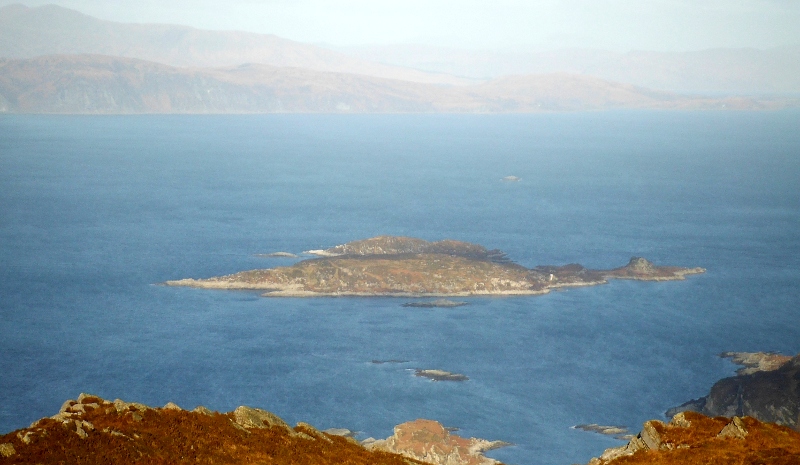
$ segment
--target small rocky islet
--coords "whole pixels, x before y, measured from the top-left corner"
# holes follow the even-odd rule
[[[609,270],[592,270],[575,263],[561,266],[546,265],[529,268],[514,263],[501,251],[487,249],[480,245],[452,240],[431,242],[410,237],[381,236],[352,242],[327,249],[307,251],[319,257],[300,261],[290,266],[245,271],[229,275],[202,279],[185,279],[166,281],[166,285],[213,289],[248,290],[263,290],[264,296],[281,297],[346,296],[378,296],[423,297],[523,295],[543,294],[558,288],[604,284],[610,279],[628,279],[653,281],[682,280],[688,275],[706,272],[703,268],[688,268],[669,266],[657,266],[642,257],[633,257],[627,265]]]
[[[466,381],[470,379],[465,375],[438,369],[415,369],[415,376],[429,379],[433,381]]]

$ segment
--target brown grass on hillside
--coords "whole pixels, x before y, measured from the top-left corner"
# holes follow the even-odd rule
[[[662,444],[669,444],[672,450],[641,450],[629,456],[624,456],[610,462],[614,465],[794,465],[800,464],[800,433],[787,427],[764,422],[746,416],[742,420],[747,433],[745,438],[717,437],[723,428],[730,423],[731,419],[724,417],[709,418],[694,412],[685,412],[684,416],[692,424],[688,427],[682,427],[653,423],[661,438]]]
[[[158,464],[192,463],[209,464],[296,464],[405,465],[422,463],[389,453],[368,451],[352,440],[319,432],[310,427],[300,425],[291,430],[276,426],[269,428],[244,428],[234,422],[234,413],[202,413],[168,409],[138,409],[131,405],[121,412],[111,403],[95,397],[86,397],[81,402],[86,413],[76,414],[66,421],[47,417],[28,428],[0,436],[0,444],[12,444],[15,453],[7,457],[0,456],[0,464],[58,464],[62,463],[101,464],[120,464],[135,463]],[[79,427],[85,433],[84,437],[76,432]]]

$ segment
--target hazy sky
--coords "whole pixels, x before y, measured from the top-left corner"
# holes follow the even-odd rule
[[[607,48],[623,51],[633,49],[664,50],[695,50],[717,47],[766,47],[800,44],[800,0],[492,0],[168,0],[66,0],[54,1],[24,0],[19,2],[30,6],[54,3],[105,19],[126,22],[150,22],[184,24],[206,29],[231,29],[273,34],[303,42],[343,45],[418,43],[474,48],[495,48],[538,45]],[[0,4],[13,3],[0,0]]]

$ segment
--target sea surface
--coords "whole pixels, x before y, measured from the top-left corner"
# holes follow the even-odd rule
[[[623,441],[569,428],[580,423],[623,425],[638,433],[643,421],[662,417],[667,408],[706,394],[716,380],[734,374],[735,366],[717,356],[722,351],[800,351],[800,112],[624,112],[489,116],[419,115],[118,116],[0,116],[0,432],[9,432],[56,413],[63,401],[84,392],[157,406],[172,401],[187,409],[201,404],[223,412],[244,404],[273,411],[291,423],[306,421],[320,428],[343,427],[358,431],[360,438],[389,436],[398,423],[426,417],[460,429],[459,434],[515,443],[488,455],[511,464],[580,464]],[[644,256],[658,264],[706,268],[708,273],[677,282],[620,281],[537,296],[465,299],[470,305],[456,308],[404,308],[399,298],[264,298],[253,292],[215,291],[159,286],[165,280],[206,277],[294,263],[293,259],[255,256],[276,251],[299,252],[383,234],[468,241],[503,250],[521,265],[580,263],[596,269],[625,265],[632,256]],[[445,370],[468,375],[466,382],[436,382],[412,375],[415,368]],[[408,362],[373,364],[389,358]],[[512,174],[519,182],[500,181]]]

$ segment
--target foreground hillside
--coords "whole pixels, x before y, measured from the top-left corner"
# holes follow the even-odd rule
[[[800,461],[800,433],[784,426],[762,422],[750,417],[720,417],[710,418],[694,412],[678,413],[668,424],[658,421],[649,421],[644,424],[642,431],[625,446],[606,450],[601,457],[592,459],[588,465],[698,465],[702,464],[737,465],[797,465]]]
[[[78,399],[66,401],[57,415],[36,421],[31,427],[0,436],[0,464],[54,464],[58,463],[113,464],[133,463],[156,464],[189,463],[224,464],[262,463],[267,464],[289,464],[412,465],[426,463],[446,465],[495,465],[500,463],[481,455],[483,451],[507,445],[499,441],[489,441],[473,438],[465,439],[449,433],[439,423],[428,420],[418,420],[396,426],[394,435],[384,440],[370,439],[366,447],[350,437],[347,429],[322,432],[302,422],[293,428],[275,415],[264,410],[242,406],[229,413],[214,412],[202,407],[187,412],[171,402],[162,408],[154,408],[138,403],[128,403],[118,399],[112,402],[93,395],[81,394]]]
[[[681,109],[773,109],[798,106],[800,99],[710,98],[683,96],[585,76],[554,74],[507,77],[480,84],[464,86],[448,86],[348,73],[253,64],[224,68],[180,68],[143,60],[99,55],[50,55],[26,59],[0,59],[0,112],[17,113],[118,114],[157,113],[397,113],[497,113],[618,109],[624,108]]]
[[[264,410],[242,406],[229,413],[214,412],[202,407],[187,412],[171,402],[161,409],[117,399],[112,402],[93,395],[81,394],[77,400],[67,401],[56,415],[36,421],[29,427],[0,436],[0,464],[45,464],[68,463],[101,464],[133,463],[162,464],[180,463],[235,464],[247,463],[292,464],[501,465],[497,461],[483,456],[485,451],[510,445],[504,442],[460,437],[451,433],[438,422],[421,419],[398,425],[391,437],[377,440],[370,438],[361,443],[350,437],[351,432],[341,429],[322,432],[303,422],[292,428],[277,416]],[[710,418],[694,412],[678,413],[670,422],[647,421],[640,433],[624,446],[606,450],[601,456],[590,461],[588,465],[681,465],[685,464],[796,465],[800,462],[800,433],[783,426],[759,421],[750,417]]]
[[[222,414],[199,408],[191,413],[169,404],[164,408],[151,408],[144,405],[119,401],[110,402],[94,396],[81,395],[77,401],[68,401],[57,415],[37,421],[31,427],[0,437],[1,463],[85,463],[89,464],[132,463],[206,463],[229,464],[239,463],[322,464],[389,464],[404,465],[418,462],[385,452],[370,452],[347,438],[324,434],[303,423],[292,429],[278,417],[262,410],[241,407],[232,412]]]
[[[727,352],[720,355],[742,366],[735,377],[726,378],[716,383],[708,396],[688,402],[667,412],[672,419],[668,424],[655,420],[646,422],[641,432],[624,446],[608,449],[598,458],[594,458],[589,465],[662,465],[685,464],[800,465],[800,429],[798,407],[800,403],[799,381],[800,355],[794,357],[764,352]]]
[[[546,293],[555,288],[604,284],[608,279],[667,280],[682,280],[686,275],[704,273],[705,269],[656,266],[641,257],[633,257],[628,265],[611,270],[589,270],[578,264],[559,266],[541,266],[529,269],[512,262],[500,251],[487,249],[479,245],[450,240],[430,242],[414,238],[387,236],[381,236],[340,245],[326,250],[311,251],[323,258],[305,260],[289,267],[245,271],[230,275],[205,279],[185,279],[165,282],[166,285],[218,289],[247,289],[267,291],[267,296],[332,296],[355,295],[371,296],[526,295]]]

